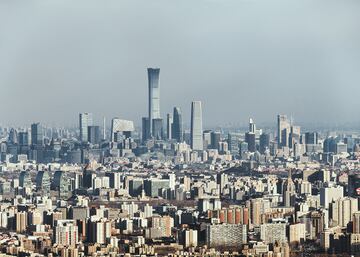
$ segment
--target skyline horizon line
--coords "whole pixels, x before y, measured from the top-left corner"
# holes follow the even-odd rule
[[[360,121],[334,122],[327,122],[323,121],[317,122],[297,121],[293,121],[293,125],[297,126],[301,126],[301,128],[318,129],[337,129],[356,130],[360,129]],[[10,122],[0,122],[0,127],[5,128],[14,128],[19,129],[30,128],[31,124],[39,123],[47,128],[77,128],[79,124],[76,118],[73,122],[66,124],[61,124],[54,122],[49,122],[42,120],[35,120],[28,123],[17,124],[13,124]],[[231,122],[215,124],[206,124],[206,122],[203,118],[203,131],[213,129],[247,129],[249,122]],[[117,116],[110,118],[110,120],[108,116],[104,116],[98,117],[94,115],[94,122],[95,126],[103,127],[103,119],[106,118],[106,127],[107,129],[111,127],[111,120],[116,118],[124,120],[129,120],[134,122],[135,127],[140,131],[141,129],[141,117],[139,123],[134,120],[128,119]],[[276,120],[276,115],[273,121],[268,120],[266,121],[258,121],[252,117],[247,118],[246,120],[252,119],[258,128],[263,129],[273,129],[277,127]],[[183,122],[184,129],[189,130],[191,129],[191,124],[190,120],[186,122]],[[166,123],[166,119],[162,122]],[[77,116],[81,113],[77,113]],[[89,113],[94,113],[90,112],[86,112]]]

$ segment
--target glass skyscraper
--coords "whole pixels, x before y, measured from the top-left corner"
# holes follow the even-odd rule
[[[36,145],[38,146],[43,145],[43,129],[40,123],[35,123],[31,125],[31,143],[32,145]]]
[[[80,137],[80,141],[85,142],[89,141],[88,140],[88,126],[92,126],[93,124],[93,118],[92,113],[80,113],[79,116],[79,121]]]
[[[147,69],[148,73],[148,78],[149,98],[149,107],[148,111],[149,111],[148,115],[149,119],[149,130],[151,134],[153,131],[152,127],[153,125],[153,119],[159,119],[161,118],[160,111],[160,88],[159,79],[160,69],[158,68],[149,68]]]
[[[168,140],[172,139],[172,132],[173,122],[173,118],[172,114],[168,113],[167,116],[167,121],[166,125],[167,135],[166,135]]]
[[[182,142],[183,140],[183,129],[182,118],[181,109],[178,107],[174,107],[173,113],[173,117],[172,134],[172,138],[176,140],[178,141],[176,142]]]
[[[50,188],[51,184],[50,177],[48,171],[47,171],[42,170],[38,172],[36,178],[36,187],[37,191],[43,193],[41,194],[49,195],[50,193]]]

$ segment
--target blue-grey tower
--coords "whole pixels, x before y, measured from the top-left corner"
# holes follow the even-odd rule
[[[156,119],[161,119],[160,112],[160,88],[159,79],[160,69],[158,68],[149,68],[147,69],[148,73],[148,77],[149,99],[149,106],[148,111],[149,111],[148,115],[149,121],[149,132],[152,133],[153,131],[152,127],[153,125],[153,120]]]
[[[203,134],[202,125],[202,108],[201,101],[193,101],[191,107],[191,146],[192,150],[199,150],[199,151],[203,150],[204,146],[203,145],[203,137],[202,132]]]
[[[34,123],[32,124],[31,125],[31,144],[37,146],[42,146],[43,144],[43,137],[44,137],[43,133],[43,129],[40,123]]]
[[[176,140],[178,142],[182,142],[183,140],[183,127],[181,109],[178,107],[174,107],[173,114],[172,134],[172,138]]]

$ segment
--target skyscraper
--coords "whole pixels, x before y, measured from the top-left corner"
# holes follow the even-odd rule
[[[219,148],[219,144],[221,140],[221,133],[217,131],[213,131],[212,133],[211,131],[211,149],[217,149]]]
[[[98,126],[88,126],[88,142],[90,142],[92,144],[99,144],[101,139],[100,138],[100,127]]]
[[[103,139],[105,142],[106,138],[106,119],[104,115],[103,120]]]
[[[168,141],[170,139],[172,139],[172,131],[173,121],[173,117],[171,113],[168,113],[167,116],[167,137]]]
[[[163,120],[160,118],[156,118],[152,120],[152,137],[158,140],[161,140],[163,137]]]
[[[69,195],[69,189],[70,185],[69,180],[65,173],[62,171],[59,170],[54,173],[54,178],[52,182],[53,183],[52,187],[56,190],[57,190],[61,199],[67,199]]]
[[[143,117],[142,120],[142,141],[144,142],[148,139],[150,138],[150,125],[149,118],[147,117]]]
[[[300,126],[291,126],[290,129],[290,133],[288,143],[288,145],[291,149],[295,143],[300,143],[301,131]]]
[[[135,129],[134,124],[134,122],[129,120],[125,120],[117,118],[113,118],[111,124],[111,133],[110,138],[112,142],[118,142],[122,139],[120,138],[129,138]]]
[[[236,155],[239,154],[240,135],[240,134],[232,132],[231,132],[229,133],[228,134],[228,142],[229,150],[230,150],[232,154]]]
[[[202,126],[202,110],[201,101],[193,101],[191,107],[191,148],[194,150],[203,150],[204,145],[203,147]]]
[[[173,114],[173,119],[172,138],[176,140],[178,141],[176,142],[182,142],[183,140],[183,131],[182,118],[181,109],[178,107],[174,107]]]
[[[18,137],[19,145],[22,146],[27,146],[29,143],[28,132],[20,132],[18,133]]]
[[[50,193],[50,188],[51,184],[50,177],[48,171],[40,170],[42,171],[38,171],[36,178],[36,190],[40,192],[45,195],[49,195]]]
[[[306,132],[305,135],[305,144],[318,144],[318,136],[317,132]]]
[[[270,134],[264,133],[263,132],[260,136],[260,153],[263,154],[264,154],[265,150],[270,148]]]
[[[43,129],[40,123],[35,123],[31,125],[31,144],[34,145],[39,146],[43,145]]]
[[[290,124],[286,116],[287,115],[280,115],[280,113],[277,117],[277,138],[278,146],[279,148],[288,146],[289,135],[290,131]]]
[[[252,118],[250,118],[249,121],[249,132],[254,133],[255,133],[256,129],[256,126]]]
[[[245,141],[248,145],[248,151],[251,152],[255,152],[256,150],[256,137],[255,133],[251,132],[247,132],[246,134],[245,132]]]
[[[92,126],[93,124],[93,118],[92,113],[80,113],[79,116],[79,121],[80,137],[80,141],[85,142],[89,141],[88,140],[88,126]]]
[[[150,133],[152,133],[153,129],[152,130],[153,123],[153,119],[159,119],[161,118],[160,111],[160,88],[159,79],[160,69],[158,68],[149,68],[147,69],[148,73],[148,78],[149,98],[149,104],[148,115],[150,124]]]

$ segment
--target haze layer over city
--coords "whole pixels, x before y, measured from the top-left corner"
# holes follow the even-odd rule
[[[22,125],[38,120],[53,125],[74,125],[75,113],[89,111],[100,117],[120,116],[140,123],[138,118],[146,114],[146,67],[161,67],[162,102],[162,114],[166,114],[175,104],[183,109],[186,120],[190,119],[190,101],[201,99],[204,103],[204,120],[207,127],[229,124],[244,125],[251,115],[260,123],[271,124],[278,113],[285,112],[301,123],[330,124],[358,123],[358,113],[360,42],[358,30],[360,6],[359,1],[293,1],[236,0],[226,1],[207,0],[193,1],[108,1],[104,3],[97,1],[15,1],[0,2],[1,41],[0,60],[1,109],[8,109],[10,105],[12,111],[1,113],[2,122],[7,124]]]
[[[304,0],[228,0],[168,1],[163,0],[103,1],[13,1],[0,1],[0,256],[62,257],[231,256],[266,257],[329,256],[360,256],[360,106],[359,102],[360,88],[360,1]]]

